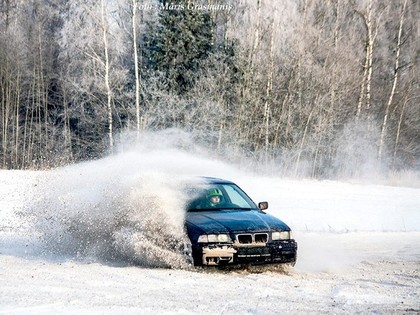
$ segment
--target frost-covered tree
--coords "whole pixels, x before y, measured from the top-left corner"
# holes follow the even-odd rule
[[[213,49],[214,45],[214,25],[211,16],[207,11],[203,11],[188,9],[189,0],[179,0],[177,1],[161,1],[159,5],[158,18],[156,24],[150,24],[150,27],[145,37],[145,54],[148,68],[154,71],[162,72],[166,80],[168,88],[173,92],[182,94],[193,86],[201,68],[201,64],[208,56]]]
[[[216,1],[100,0],[61,0],[52,2],[45,0],[0,0],[0,162],[3,167],[46,167],[101,156],[111,151],[120,129],[137,130],[177,127],[188,130],[217,153],[239,161],[244,156],[256,163],[287,174],[318,177],[356,174],[353,169],[357,164],[368,163],[375,171],[389,165],[397,169],[419,168],[420,153],[419,82],[418,78],[419,60],[418,30],[419,2],[415,0],[402,0],[387,2],[376,0],[268,0]],[[225,4],[222,10],[193,9],[190,5]],[[365,144],[370,147],[362,155],[355,151],[363,150]],[[343,164],[351,160],[361,162]]]
[[[62,76],[67,93],[67,99],[70,106],[68,111],[70,128],[77,136],[77,146],[87,146],[88,155],[94,156],[104,150],[108,149],[112,151],[114,128],[120,126],[118,98],[126,83],[127,70],[122,65],[126,47],[119,38],[118,31],[118,26],[112,19],[107,1],[81,1],[75,0],[69,2],[66,20],[61,31],[61,51],[60,56],[63,67]],[[104,133],[107,129],[107,141],[104,141]]]

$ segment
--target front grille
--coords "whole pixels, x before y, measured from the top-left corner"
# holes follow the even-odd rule
[[[257,233],[251,234],[253,233],[249,233],[245,234],[240,234],[236,235],[236,237],[237,243],[242,244],[256,244],[267,243],[268,239],[268,234],[266,233]]]
[[[237,235],[237,239],[240,244],[251,244],[253,242],[252,235],[250,234],[244,234],[240,235]]]
[[[256,244],[257,243],[266,243],[268,239],[268,234],[264,233],[260,234],[255,234],[254,236]]]

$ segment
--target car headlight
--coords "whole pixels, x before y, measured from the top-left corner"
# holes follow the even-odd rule
[[[272,232],[272,240],[288,240],[292,238],[291,233],[290,231],[282,231],[280,232]]]
[[[227,234],[202,234],[204,235],[200,235],[198,239],[198,243],[216,243],[221,242],[225,243],[227,242],[231,242],[231,239],[229,235]]]

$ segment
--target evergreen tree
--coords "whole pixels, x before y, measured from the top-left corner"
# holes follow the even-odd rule
[[[149,31],[145,38],[145,54],[147,61],[146,65],[150,70],[162,72],[167,81],[167,85],[170,92],[174,92],[178,94],[182,94],[192,87],[199,72],[200,68],[200,63],[207,58],[209,54],[213,49],[214,25],[211,16],[208,12],[195,10],[188,7],[188,1],[183,0],[169,2],[165,1],[161,1],[159,7],[158,20],[156,24],[149,24]]]

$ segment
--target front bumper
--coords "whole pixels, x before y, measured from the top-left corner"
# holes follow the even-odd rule
[[[213,266],[233,264],[262,264],[285,263],[296,263],[297,245],[296,240],[291,240],[273,241],[265,244],[264,246],[260,245],[240,246],[233,244],[197,244],[193,245],[193,254],[195,265],[206,265]]]

